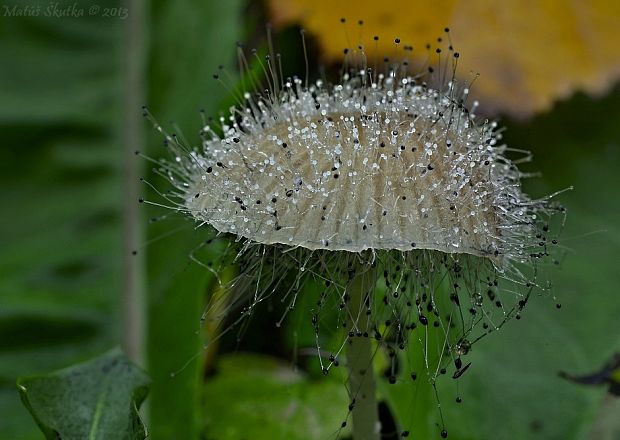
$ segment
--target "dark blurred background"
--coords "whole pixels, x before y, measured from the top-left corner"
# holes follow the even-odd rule
[[[117,344],[151,375],[153,381],[145,412],[152,439],[325,439],[337,429],[346,413],[347,399],[341,374],[324,378],[303,349],[315,347],[308,316],[300,306],[279,330],[275,327],[281,304],[273,304],[252,320],[240,343],[232,333],[205,357],[199,320],[208,294],[213,293],[213,280],[207,271],[188,261],[201,234],[180,218],[149,224],[147,219],[162,212],[137,206],[137,197],[148,192],[137,177],[150,174],[148,162],[133,155],[137,149],[152,157],[162,156],[161,139],[140,113],[144,103],[162,124],[177,123],[190,141],[197,143],[201,109],[213,116],[233,103],[226,89],[211,79],[220,64],[226,66],[235,82],[236,41],[265,50],[264,24],[288,7],[286,2],[212,1],[129,1],[123,4],[101,0],[73,3],[10,1],[0,3],[0,126],[1,142],[0,176],[0,439],[41,439],[41,434],[20,401],[14,382],[18,376],[47,372],[85,360]],[[598,370],[620,349],[620,198],[620,92],[606,63],[598,76],[607,83],[594,98],[568,85],[554,105],[542,111],[533,107],[524,114],[497,95],[500,110],[507,144],[534,151],[535,161],[527,170],[540,170],[543,176],[526,181],[526,189],[536,197],[573,186],[559,198],[569,211],[561,242],[566,251],[560,267],[549,269],[555,284],[551,294],[535,297],[521,318],[487,339],[471,353],[472,368],[459,383],[463,404],[453,405],[455,392],[449,382],[442,391],[443,412],[452,439],[509,439],[605,440],[620,439],[620,404],[604,387],[584,387],[560,378],[558,372],[586,373]],[[302,14],[279,23],[275,32],[287,71],[304,73],[297,26],[316,23]],[[404,386],[388,392],[382,384],[382,398],[390,407],[408,408],[410,388]],[[311,56],[331,66],[324,39],[308,34]],[[372,22],[375,11],[350,7],[354,15]],[[435,407],[427,410],[429,427],[439,422]],[[538,43],[551,51],[559,36]],[[49,7],[56,12],[70,16],[46,16]],[[602,43],[619,47],[620,38]],[[463,38],[475,47],[475,37]],[[607,9],[599,14],[610,19]]]

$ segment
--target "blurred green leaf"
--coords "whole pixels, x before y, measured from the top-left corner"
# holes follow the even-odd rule
[[[207,381],[205,388],[206,394],[203,419],[205,424],[207,439],[229,440],[245,438],[259,440],[289,439],[310,440],[331,438],[337,431],[343,438],[350,434],[349,426],[339,431],[341,424],[347,417],[348,395],[343,383],[325,378],[310,380],[290,366],[274,358],[259,355],[239,354],[220,357],[215,377]]]
[[[145,373],[134,366],[119,350],[115,349],[90,361],[46,375],[19,378],[17,384],[22,400],[45,435],[48,440],[61,439],[65,440],[100,439],[133,439],[137,440],[146,438],[146,432],[137,410],[146,397],[149,381]]]

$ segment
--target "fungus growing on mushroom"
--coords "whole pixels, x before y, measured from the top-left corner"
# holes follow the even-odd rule
[[[429,384],[453,367],[452,378],[457,380],[471,365],[463,360],[477,341],[520,313],[537,284],[536,261],[549,257],[553,238],[549,237],[550,216],[563,209],[551,202],[552,196],[532,200],[521,190],[521,173],[509,155],[514,152],[502,143],[497,123],[479,119],[468,101],[469,85],[456,82],[454,75],[459,55],[451,46],[430,50],[439,59],[436,67],[414,75],[408,72],[406,61],[386,62],[384,70],[367,66],[362,44],[354,51],[345,51],[345,69],[338,84],[282,76],[278,56],[272,53],[262,62],[269,86],[265,92],[243,92],[243,102],[217,123],[204,123],[201,146],[191,148],[156,125],[164,134],[173,159],[159,162],[159,172],[172,183],[173,191],[164,195],[171,205],[201,226],[212,228],[218,239],[233,238],[233,263],[240,266],[240,275],[233,283],[238,292],[243,285],[248,293],[228,303],[228,311],[243,303],[241,317],[249,315],[267,298],[276,294],[292,308],[308,283],[325,284],[308,318],[315,331],[317,353],[324,373],[337,366],[344,351],[349,369],[349,406],[355,439],[378,439],[379,428],[372,363],[375,355],[372,340],[390,359],[389,383],[396,383],[398,358],[423,355],[424,364],[402,361],[401,368],[423,365]],[[343,333],[334,347],[324,347],[323,330],[329,325]],[[402,373],[415,381],[421,372],[409,370]],[[448,436],[442,419],[438,435]],[[242,67],[248,64],[240,48]],[[406,56],[411,47],[405,45],[401,52]]]

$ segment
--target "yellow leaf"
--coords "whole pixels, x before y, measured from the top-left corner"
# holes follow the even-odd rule
[[[481,77],[473,89],[474,96],[479,99],[486,114],[499,112],[525,118],[535,112],[548,109],[556,100],[568,97],[578,89],[597,95],[606,92],[620,76],[620,2],[605,0],[503,0],[434,0],[385,1],[369,0],[346,1],[328,0],[269,0],[272,22],[277,26],[299,23],[318,40],[325,58],[331,61],[342,59],[343,48],[356,46],[362,43],[369,58],[376,56],[373,35],[381,36],[375,47],[379,56],[392,55],[395,50],[394,38],[399,37],[403,44],[411,44],[419,61],[428,57],[424,45],[440,36],[444,27],[450,27],[452,42],[460,55],[457,76],[467,80],[472,78],[472,73],[480,73]],[[341,16],[348,18],[345,24],[340,23]],[[357,25],[360,19],[364,20],[364,26]]]

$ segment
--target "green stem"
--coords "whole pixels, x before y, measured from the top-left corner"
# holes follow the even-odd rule
[[[353,440],[379,440],[379,432],[378,408],[376,398],[376,386],[372,362],[373,357],[370,337],[356,335],[349,339],[347,354],[347,363],[349,371],[349,394],[352,404]],[[348,289],[349,300],[347,304],[348,311],[354,324],[353,332],[371,333],[373,329],[369,326],[369,320],[366,314],[367,308],[365,304],[366,296],[374,292],[374,282],[373,269],[355,277],[351,282]]]
[[[123,226],[124,284],[121,302],[123,326],[123,348],[129,359],[141,366],[145,366],[145,343],[146,313],[144,279],[144,258],[140,252],[137,256],[132,255],[144,241],[142,227],[142,218],[137,201],[139,194],[139,177],[141,173],[141,162],[134,152],[143,148],[143,119],[140,115],[140,108],[144,103],[144,68],[145,48],[144,23],[146,14],[144,0],[128,0],[127,4],[129,13],[126,24],[125,101],[125,114],[123,138],[124,142]]]

